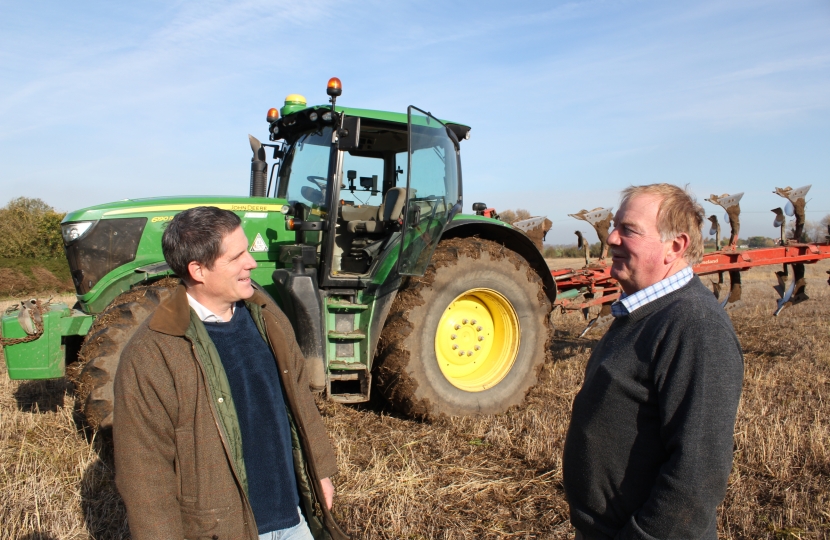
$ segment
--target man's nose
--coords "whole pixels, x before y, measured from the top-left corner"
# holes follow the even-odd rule
[[[607,243],[610,245],[620,245],[620,235],[617,229],[616,228],[611,231],[611,232],[608,238]]]
[[[247,259],[245,267],[250,270],[255,268],[258,266],[252,255],[249,254],[251,253],[247,253]]]

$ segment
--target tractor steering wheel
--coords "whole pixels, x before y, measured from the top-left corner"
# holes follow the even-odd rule
[[[307,181],[314,184],[323,192],[324,192],[326,188],[327,180],[325,177],[311,175],[307,177]]]

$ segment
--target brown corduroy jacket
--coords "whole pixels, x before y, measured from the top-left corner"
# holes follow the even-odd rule
[[[247,494],[247,484],[238,423],[229,385],[217,353],[204,327],[188,303],[185,289],[182,285],[139,328],[122,355],[116,377],[113,434],[115,450],[116,484],[126,506],[132,539],[179,539],[198,540],[257,539],[257,529]],[[277,362],[292,430],[294,464],[303,512],[315,539],[348,539],[325,506],[320,480],[336,473],[336,457],[309,389],[305,359],[299,349],[289,320],[265,293],[258,291],[245,303],[265,340],[269,343]]]

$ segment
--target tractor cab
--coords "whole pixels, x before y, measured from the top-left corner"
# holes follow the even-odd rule
[[[461,210],[461,179],[458,140],[469,136],[469,127],[458,124],[447,124],[414,107],[405,114],[335,107],[336,96],[332,95],[332,105],[307,107],[302,96],[290,95],[279,114],[274,108],[269,112],[270,138],[276,159],[264,194],[289,201],[287,227],[295,231],[297,238],[295,246],[285,246],[281,257],[286,264],[299,255],[304,264],[317,267],[320,286],[361,288],[371,281],[385,260],[395,259],[395,266],[401,275],[420,275],[424,272],[443,229],[455,213]]]
[[[126,200],[71,212],[61,225],[81,309],[58,305],[42,313],[40,304],[31,305],[34,334],[29,334],[18,315],[2,317],[2,335],[14,342],[3,346],[11,377],[48,378],[63,375],[66,366],[64,354],[76,336],[88,336],[77,355],[83,362],[69,374],[81,390],[78,400],[90,425],[107,428],[112,422],[113,382],[123,348],[146,318],[178,285],[163,257],[160,237],[177,212],[198,206],[216,206],[237,213],[257,264],[251,277],[278,302],[292,324],[312,387],[337,402],[367,402],[374,387],[403,413],[412,415],[497,413],[523,401],[548,351],[550,301],[555,299],[556,285],[540,252],[522,231],[483,215],[460,216],[463,195],[458,141],[469,138],[469,126],[443,121],[411,105],[404,114],[336,106],[342,87],[336,78],[328,82],[328,105],[308,106],[304,97],[290,94],[282,108],[268,110],[269,141],[249,137],[252,153],[249,197],[205,196]],[[434,256],[439,262],[425,272]]]

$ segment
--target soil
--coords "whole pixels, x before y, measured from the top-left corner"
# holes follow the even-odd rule
[[[347,405],[320,400],[318,404],[337,455],[339,471],[333,478],[336,488],[334,515],[353,538],[387,540],[405,538],[414,540],[521,539],[573,539],[561,478],[561,453],[574,396],[580,388],[586,361],[602,332],[577,337],[586,323],[577,312],[559,319],[549,358],[524,405],[503,414],[425,422],[403,418],[381,404]],[[729,312],[745,352],[744,391],[735,432],[735,460],[725,500],[718,512],[719,539],[826,539],[830,533],[830,346],[830,292],[827,261],[807,267],[809,301],[785,309],[779,317],[773,317],[775,276],[770,268],[753,269],[743,275],[744,307]],[[9,381],[0,350],[0,528],[0,539],[129,539],[125,509],[114,486],[111,449],[101,437],[81,429],[74,413],[76,396],[63,381]],[[582,267],[581,259],[548,259],[551,268]]]
[[[10,268],[0,268],[0,297],[5,297],[30,293],[35,287],[31,279],[27,278],[21,271]]]
[[[16,299],[23,296],[46,296],[56,293],[66,293],[74,291],[74,287],[70,278],[66,277],[62,279],[53,272],[41,265],[31,263],[40,261],[27,261],[23,264],[19,264],[19,260],[12,260],[15,264],[1,264],[10,260],[0,260],[0,298],[7,298]]]

